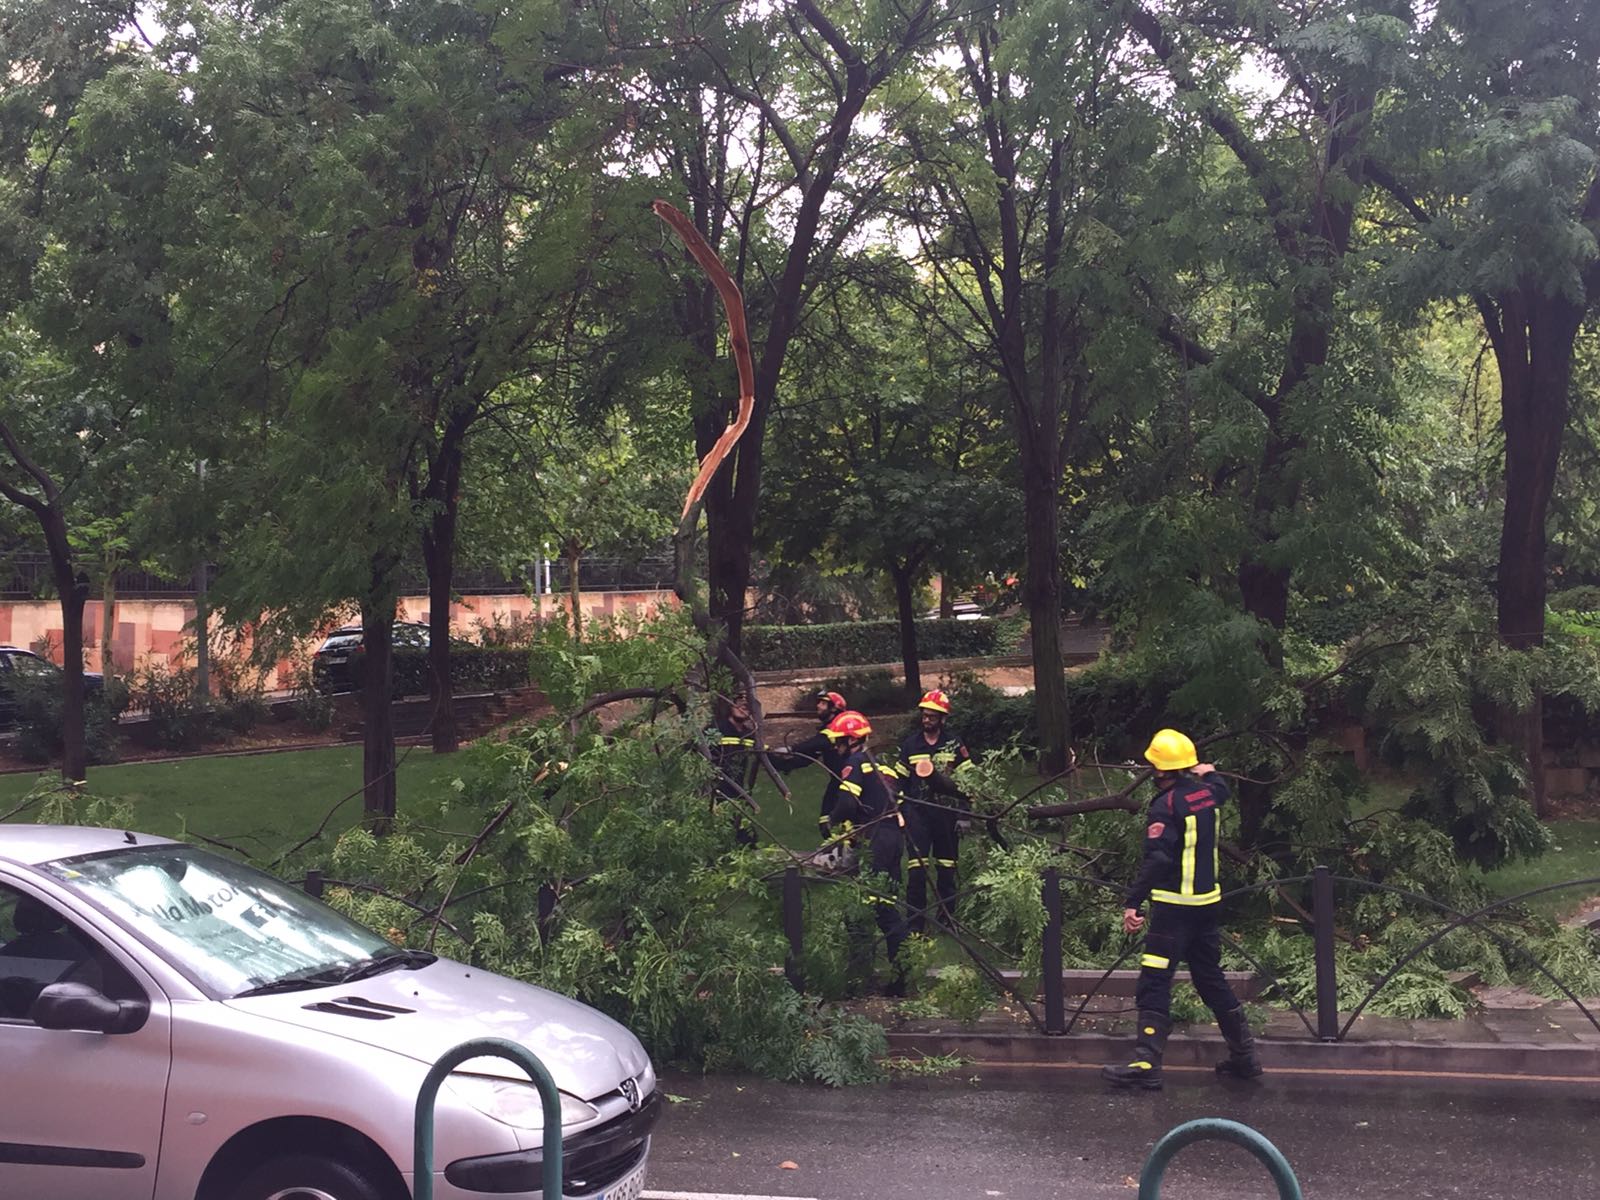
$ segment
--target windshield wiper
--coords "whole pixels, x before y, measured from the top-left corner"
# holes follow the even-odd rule
[[[347,968],[334,967],[319,970],[309,974],[291,975],[248,988],[235,994],[233,999],[309,989],[330,986],[340,981],[340,973]]]
[[[350,965],[337,975],[336,982],[343,984],[370,977],[395,968],[418,969],[437,961],[437,955],[421,950],[409,948],[398,948]]]
[[[233,998],[240,998],[332,986],[356,981],[399,967],[417,969],[437,961],[437,956],[429,952],[410,948],[396,948],[390,951],[348,964],[340,964],[305,973],[290,975],[246,989],[236,994]]]

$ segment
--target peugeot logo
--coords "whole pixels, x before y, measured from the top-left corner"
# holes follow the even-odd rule
[[[632,1078],[622,1080],[619,1089],[622,1096],[627,1102],[631,1113],[638,1113],[642,1106],[642,1099],[637,1082]]]

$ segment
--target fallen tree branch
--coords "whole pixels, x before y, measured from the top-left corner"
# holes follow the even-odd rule
[[[755,402],[754,367],[742,294],[735,280],[689,219],[667,201],[657,199],[652,205],[653,211],[678,234],[691,256],[700,264],[720,296],[728,320],[730,351],[735,361],[741,386],[737,415],[703,459],[698,474],[689,488],[674,540],[675,573],[674,590],[690,614],[696,629],[714,643],[716,660],[730,670],[741,687],[755,724],[754,734],[758,746],[762,745],[763,715],[753,674],[727,643],[725,631],[716,628],[694,576],[694,549],[695,534],[708,485],[749,425]],[[759,756],[760,764],[786,802],[791,802],[790,791],[764,751]]]
[[[578,722],[585,716],[600,708],[627,700],[648,699],[658,702],[663,699],[670,699],[681,714],[687,707],[681,696],[673,689],[640,687],[616,690],[592,696],[568,718],[569,731],[576,735]]]

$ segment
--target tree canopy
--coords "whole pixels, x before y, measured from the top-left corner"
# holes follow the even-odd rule
[[[1578,0],[1412,5],[1355,0],[1223,10],[1182,0],[999,0],[987,5],[810,0],[788,5],[511,6],[484,0],[169,1],[154,10],[56,0],[0,0],[0,483],[10,540],[47,550],[67,632],[69,777],[81,778],[82,603],[108,550],[184,570],[212,560],[219,616],[273,645],[358,610],[380,654],[366,677],[368,807],[393,815],[387,629],[408,571],[429,578],[435,748],[453,749],[449,621],[458,561],[516,567],[553,550],[579,580],[583,554],[666,547],[685,480],[728,427],[740,395],[717,291],[649,213],[655,197],[680,207],[743,292],[752,345],[749,426],[705,492],[708,614],[734,653],[755,595],[805,579],[831,599],[786,608],[899,618],[907,676],[920,683],[915,632],[927,581],[1019,575],[1035,678],[1032,743],[1046,773],[1063,771],[1084,723],[1067,703],[1060,622],[1071,607],[1112,620],[1172,719],[1250,740],[1244,840],[1271,836],[1280,760],[1364,701],[1400,722],[1394,695],[1462,690],[1449,736],[1453,803],[1543,804],[1542,697],[1583,691],[1545,647],[1551,597],[1599,584],[1595,300],[1600,280],[1600,35]],[[1354,680],[1361,653],[1388,638],[1411,652],[1409,684],[1364,678],[1361,697],[1308,688],[1308,679]],[[1505,760],[1457,751],[1457,735]]]

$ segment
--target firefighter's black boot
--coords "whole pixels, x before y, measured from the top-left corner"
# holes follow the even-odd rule
[[[1254,1039],[1242,1005],[1227,1012],[1217,1014],[1217,1020],[1229,1051],[1229,1057],[1217,1063],[1215,1069],[1218,1075],[1246,1080],[1258,1077],[1265,1072],[1256,1053]]]
[[[1166,1016],[1151,1012],[1139,1012],[1138,1017],[1138,1037],[1132,1059],[1125,1065],[1107,1065],[1102,1070],[1102,1077],[1113,1084],[1155,1090],[1162,1089],[1162,1061],[1165,1045],[1171,1029],[1171,1020]]]

